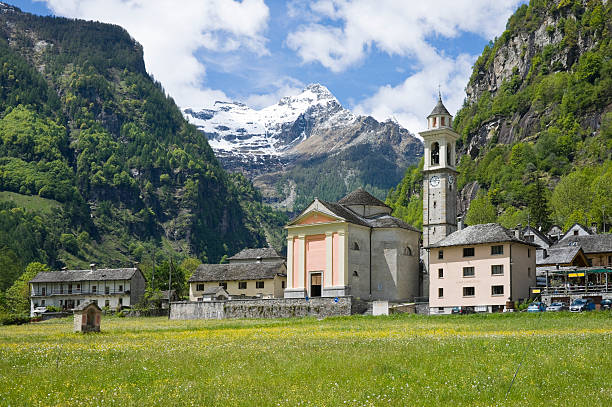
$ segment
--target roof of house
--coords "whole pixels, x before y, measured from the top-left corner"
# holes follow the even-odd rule
[[[283,261],[277,262],[248,263],[214,264],[200,264],[189,280],[189,282],[228,281],[272,279],[276,276],[286,276],[286,267]]]
[[[59,282],[71,282],[94,281],[121,280],[128,280],[132,278],[137,270],[136,268],[121,268],[117,269],[105,269],[83,270],[72,270],[45,272],[38,273],[30,282],[36,283]]]
[[[242,260],[264,258],[282,258],[275,249],[267,247],[269,248],[250,248],[244,249],[233,256],[228,259],[230,260]]]
[[[355,205],[380,206],[390,208],[390,207],[380,200],[361,188],[359,188],[356,190],[351,192],[337,202],[338,204],[346,206]]]
[[[223,287],[219,286],[214,286],[210,287],[206,287],[204,291],[203,290],[203,295],[216,295],[221,292],[227,296],[228,294],[226,290]]]
[[[590,230],[588,228],[581,224],[576,222],[562,235],[561,240],[563,240],[567,238],[568,237],[573,236],[575,235],[569,235],[569,233],[576,225],[589,235],[591,235],[592,234]]]
[[[532,246],[539,247],[538,245],[516,238],[513,232],[496,223],[489,223],[487,224],[479,224],[467,227],[461,230],[456,231],[434,244],[429,245],[429,247],[444,247],[466,245],[471,245],[504,242],[514,242]]]
[[[545,242],[550,245],[550,239],[541,232],[538,230],[530,226],[526,226],[523,230],[523,234],[524,234],[528,232],[538,236],[539,238]]]
[[[92,301],[86,301],[81,304],[73,309],[73,311],[84,311],[87,307],[92,306],[93,306],[98,309],[97,310],[101,311],[100,307],[98,306],[96,302]]]
[[[538,266],[541,265],[571,264],[575,257],[579,255],[581,248],[578,246],[567,246],[561,247],[550,248],[545,251],[538,251],[536,257],[536,263]],[[544,252],[546,252],[547,257],[544,257]]]
[[[444,105],[441,99],[441,97],[440,96],[436,105],[428,117],[435,115],[449,115],[450,117],[450,114]]]
[[[550,248],[573,246],[580,246],[585,254],[596,253],[607,253],[612,252],[612,234],[596,234],[594,235],[570,236],[560,241]]]

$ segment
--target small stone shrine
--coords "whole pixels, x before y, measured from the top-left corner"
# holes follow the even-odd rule
[[[95,302],[85,302],[74,309],[74,331],[83,333],[92,332],[100,332],[101,310]]]

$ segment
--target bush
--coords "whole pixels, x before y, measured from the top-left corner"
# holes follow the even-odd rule
[[[19,325],[27,323],[29,323],[31,319],[28,315],[18,314],[10,314],[8,315],[0,316],[0,325]]]

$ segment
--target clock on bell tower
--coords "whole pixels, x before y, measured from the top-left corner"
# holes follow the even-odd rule
[[[427,117],[428,123],[428,129],[420,133],[424,143],[423,190],[423,245],[426,249],[430,245],[439,241],[457,229],[456,196],[456,155],[455,151],[456,141],[461,136],[452,129],[452,117],[443,104],[439,93],[439,99],[431,114]]]

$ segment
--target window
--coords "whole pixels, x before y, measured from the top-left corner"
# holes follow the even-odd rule
[[[437,118],[435,117],[433,117],[433,127],[436,127],[437,123]]]
[[[502,275],[504,274],[504,270],[503,265],[492,265],[491,268],[491,275]]]
[[[219,286],[223,287],[224,290],[227,290],[227,282],[221,282],[220,281]]]
[[[451,161],[451,145],[449,142],[447,145],[446,151],[446,155],[447,165],[453,165],[453,163]]]
[[[435,209],[437,207],[437,203],[435,200],[433,203],[433,208]]]
[[[528,248],[528,257],[531,257],[531,250],[532,249]]]
[[[527,242],[532,242],[532,244],[535,240],[535,236],[533,235],[528,235],[524,237]]]
[[[97,299],[92,301],[93,302],[97,305],[99,306],[99,303]]]
[[[110,294],[110,287],[106,286],[105,289],[105,294]]]
[[[412,251],[409,246],[406,246],[404,249],[404,255],[408,256],[412,256]]]
[[[441,268],[439,268],[438,271],[438,278],[444,278],[444,270]]]
[[[504,286],[502,285],[495,285],[491,287],[491,295],[494,296],[500,296],[504,294]]]
[[[441,117],[441,126],[445,126],[445,117]]]
[[[284,290],[286,287],[286,282],[284,281],[281,282],[281,286]]]
[[[81,303],[81,300],[77,300],[77,305],[78,307]]]
[[[72,292],[72,284],[68,284],[68,293],[71,294]]]
[[[75,289],[80,290],[81,288],[80,284],[77,284],[77,288]]]
[[[608,264],[612,265],[612,256],[608,256]]]
[[[475,287],[463,287],[463,296],[466,297],[471,297],[475,296]]]
[[[45,306],[46,302],[47,301],[43,299],[42,301],[41,299],[41,306]]]
[[[60,294],[63,294],[63,286],[64,285],[60,284],[60,291],[59,289]]]
[[[531,275],[531,269],[532,268],[528,267],[528,277],[532,276]]]
[[[196,291],[204,291],[204,289],[205,285],[201,283],[198,283],[196,286]]]
[[[257,281],[256,284],[256,288],[259,289],[263,289],[264,287],[264,281]]]
[[[355,269],[355,271],[353,271],[353,276],[355,277],[359,277],[358,273]]]
[[[46,287],[42,287],[41,290],[41,295],[44,296],[46,295]]]
[[[463,248],[463,257],[473,257],[475,254],[475,250],[472,246],[472,248]]]
[[[474,277],[475,275],[475,271],[474,267],[464,267],[463,270],[463,277]]]
[[[123,304],[123,300],[124,299],[120,298],[118,300],[118,305],[120,308]]]
[[[358,250],[356,251],[360,250],[360,248],[357,242],[355,242],[357,241],[353,242],[353,246],[352,249],[354,250]]]
[[[110,301],[109,300],[105,300],[105,307],[109,307],[110,305]]]
[[[441,287],[439,288],[438,289],[438,297],[441,298],[443,297],[443,288]]]
[[[440,313],[444,313],[444,307],[438,307],[438,312]]]
[[[432,144],[431,151],[431,165],[439,165],[439,148],[440,150],[439,144],[436,142]],[[435,117],[434,119],[434,127],[435,125]]]
[[[123,290],[123,285],[119,285],[119,291],[122,292]]]
[[[91,289],[92,292],[95,293],[97,292],[97,286],[92,286]]]
[[[444,257],[444,255],[443,250],[439,250],[438,253],[438,259],[443,259]]]
[[[578,235],[578,231],[576,230],[574,230],[573,233],[573,235]]]
[[[502,255],[503,253],[503,245],[494,245],[496,246],[491,246],[491,255]]]
[[[246,281],[242,281],[238,283],[238,289],[244,290],[247,289],[247,283]]]

